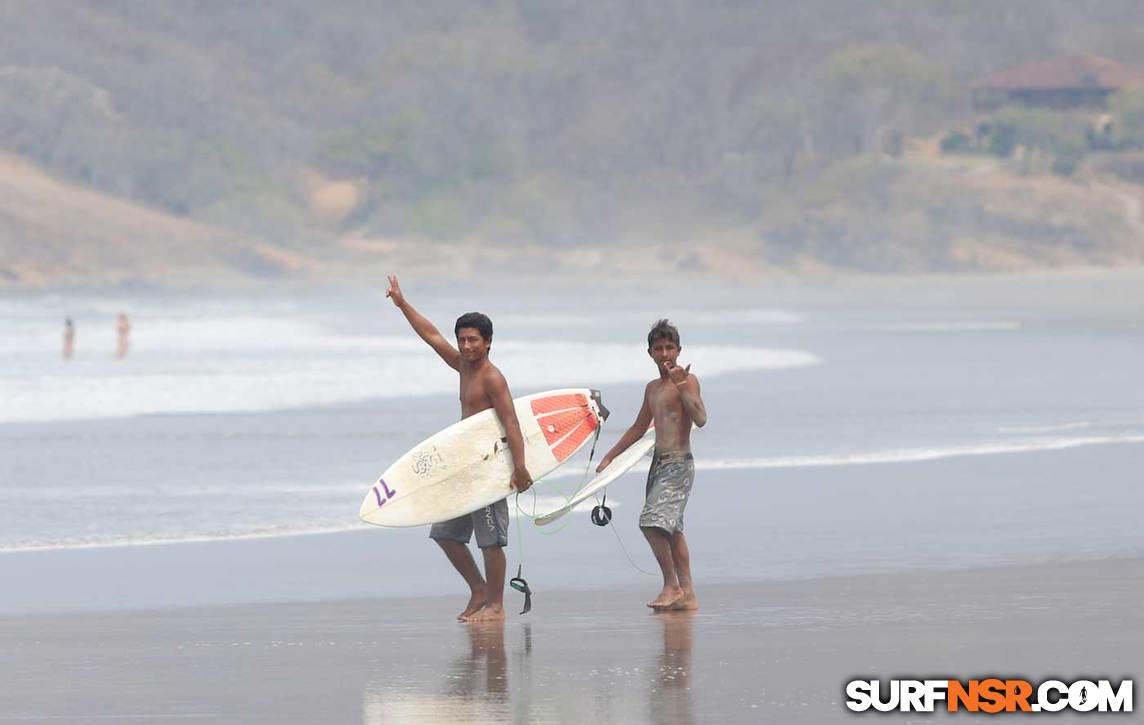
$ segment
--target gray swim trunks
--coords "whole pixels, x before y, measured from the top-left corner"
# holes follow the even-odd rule
[[[436,540],[451,540],[467,544],[475,531],[477,546],[482,549],[507,546],[509,520],[507,499],[503,499],[493,504],[450,520],[433,524],[429,533],[430,538]]]
[[[694,480],[694,461],[691,453],[671,452],[655,455],[648,474],[645,505],[639,518],[639,526],[660,528],[670,533],[683,532],[683,515]]]

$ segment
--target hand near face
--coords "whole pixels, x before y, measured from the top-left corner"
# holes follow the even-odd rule
[[[690,363],[684,369],[669,361],[664,364],[667,367],[670,380],[677,386],[683,385],[688,379],[690,368]]]

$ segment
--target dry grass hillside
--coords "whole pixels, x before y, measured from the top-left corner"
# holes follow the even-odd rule
[[[0,284],[11,287],[88,284],[241,284],[259,280],[318,282],[380,278],[386,270],[425,267],[426,272],[648,274],[677,269],[747,279],[775,273],[943,273],[1081,264],[1138,264],[1144,165],[1130,157],[1144,152],[1144,92],[1108,100],[1114,123],[1090,139],[1072,115],[1002,108],[986,124],[1004,144],[944,144],[952,130],[981,128],[969,91],[976,79],[1016,65],[1085,53],[1144,68],[1144,5],[1137,0],[1008,0],[993,13],[964,0],[846,0],[659,2],[513,0],[468,4],[437,0],[236,3],[175,0],[5,0],[0,8],[0,152],[0,220]],[[1041,164],[1014,163],[1016,147],[1059,157]],[[918,138],[962,156],[910,153],[906,148]]]
[[[210,283],[231,284],[259,278],[303,277],[314,274],[317,266],[310,260],[224,229],[184,219],[56,179],[24,160],[10,155],[0,155],[0,285],[11,287],[118,285],[135,283],[181,285]]]
[[[1069,179],[1049,173],[1020,174],[1012,165],[990,157],[947,157],[911,153],[900,159],[871,156],[840,164],[813,182],[790,190],[800,201],[770,208],[756,225],[708,225],[621,244],[589,239],[571,248],[475,234],[448,242],[348,232],[305,253],[223,228],[178,217],[60,180],[20,158],[0,154],[0,288],[144,285],[168,287],[245,285],[271,281],[311,282],[376,281],[392,270],[418,270],[423,274],[644,275],[678,271],[747,280],[778,274],[829,274],[851,270],[876,274],[957,271],[990,272],[1074,266],[1124,266],[1144,263],[1144,186],[1084,168]]]
[[[1051,173],[1021,173],[1014,163],[990,157],[956,157],[915,154],[900,159],[865,157],[838,164],[821,177],[795,191],[802,203],[763,217],[759,254],[781,267],[796,264],[861,270],[876,273],[962,271],[999,271],[1080,265],[1119,266],[1144,263],[1144,186],[1083,167],[1068,179]]]

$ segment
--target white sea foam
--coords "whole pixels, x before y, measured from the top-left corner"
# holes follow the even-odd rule
[[[344,523],[318,522],[261,526],[232,531],[168,531],[131,535],[95,535],[83,538],[67,538],[38,541],[30,540],[0,544],[0,554],[40,551],[109,548],[266,539],[368,530],[377,528],[347,517]],[[516,504],[513,498],[509,498],[509,515],[514,518],[531,519],[562,507],[568,499],[561,495],[539,494],[534,497],[523,493]],[[275,491],[287,491],[295,493],[328,493],[327,487],[307,487],[303,483],[274,488]],[[597,504],[593,499],[575,506],[572,512],[588,512]],[[614,509],[622,506],[621,501],[609,498],[608,505]],[[352,485],[354,491],[366,491],[365,485]],[[348,485],[338,486],[339,490],[352,487]]]
[[[1144,423],[1144,416],[1132,416],[1128,417],[1117,417],[1044,424],[1016,426],[1003,426],[996,428],[997,432],[1007,434],[1037,434],[1086,429],[1102,429],[1106,430],[1118,428],[1137,427]]]
[[[1060,450],[1087,446],[1144,443],[1144,433],[1125,433],[1113,435],[1064,438],[1039,438],[1023,440],[1005,440],[955,446],[933,447],[808,455],[704,459],[696,460],[696,470],[725,470],[801,468],[921,462],[960,457],[998,455]],[[582,476],[582,470],[559,469],[548,476],[544,480],[558,480]],[[650,464],[649,460],[638,464],[624,475],[646,476]]]
[[[1133,433],[1120,435],[1035,439],[1020,441],[1003,441],[957,446],[875,451],[871,452],[803,456],[719,459],[707,461],[697,461],[696,468],[701,470],[768,469],[919,462],[967,456],[983,456],[1058,450],[1097,445],[1144,443],[1144,434]]]
[[[1087,446],[1144,443],[1144,433],[1127,433],[1118,435],[1063,438],[1039,438],[1020,441],[1002,441],[956,446],[890,450],[836,454],[698,460],[696,467],[699,471],[751,470],[905,463],[930,461],[957,457],[998,455],[1060,450]],[[372,528],[346,515],[344,523],[338,523],[336,506],[319,521],[252,527],[237,525],[233,531],[168,531],[127,536],[110,535],[36,541],[23,540],[0,545],[0,553],[67,549],[120,547],[271,538],[345,532]],[[546,482],[583,476],[583,471],[574,464],[538,482],[536,497],[524,493],[516,502],[510,498],[510,515],[530,518],[545,514],[564,505],[570,492],[566,483],[555,488],[545,487]],[[355,493],[367,491],[366,483],[351,483],[312,485],[297,482],[277,484],[255,492],[231,491],[237,494],[252,493],[256,496],[283,491],[299,494],[330,494],[331,490],[348,501],[356,498]],[[574,507],[574,512],[589,512],[597,501],[590,499]],[[643,463],[633,468],[627,475],[646,476],[647,464]],[[617,507],[623,503],[609,497],[608,506]],[[346,511],[354,507],[347,503]]]
[[[789,326],[805,323],[808,319],[806,315],[788,310],[771,308],[742,307],[705,310],[691,310],[672,317],[672,321],[682,326],[735,323],[742,324],[756,324]],[[497,323],[523,327],[547,327],[555,325],[578,327],[589,327],[601,324],[600,320],[590,315],[534,314],[522,315],[501,313],[496,316]],[[607,323],[629,323],[649,326],[658,318],[663,316],[662,311],[629,309],[607,313]]]
[[[978,332],[995,332],[1012,331],[1021,329],[1021,325],[1018,321],[1000,320],[992,321],[970,320],[963,321],[923,321],[886,324],[856,328],[865,331],[880,331],[910,333]]]
[[[14,354],[0,365],[0,422],[43,421],[131,416],[146,413],[264,411],[365,400],[455,392],[456,378],[423,343],[410,335],[372,337],[330,334],[315,324],[300,320],[248,317],[231,317],[208,320],[169,319],[152,321],[132,337],[132,352],[126,360],[112,360],[109,351],[93,354],[80,341],[77,358],[67,363],[58,359],[58,340],[23,324],[8,325],[2,337]],[[496,342],[492,358],[512,382],[516,394],[554,387],[641,381],[649,377],[649,363],[641,346],[538,340],[527,342]],[[687,358],[696,374],[709,377],[727,373],[805,367],[821,362],[811,352],[725,345],[689,346]]]
[[[111,548],[245,540],[269,539],[296,536],[341,533],[374,528],[364,523],[348,523],[343,525],[275,526],[248,531],[203,533],[171,532],[157,533],[153,535],[92,537],[85,539],[67,539],[44,542],[25,542],[9,545],[0,545],[0,554],[40,551]]]
[[[1036,434],[1093,428],[1096,424],[1092,421],[1077,421],[1066,423],[1043,425],[1017,426],[1002,426],[997,428],[997,432],[1008,434]]]

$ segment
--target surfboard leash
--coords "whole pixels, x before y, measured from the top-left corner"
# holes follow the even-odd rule
[[[632,558],[625,545],[621,536],[612,522],[613,517],[611,509],[606,504],[606,487],[602,496],[596,496],[597,505],[593,509],[591,513],[592,523],[598,526],[611,528],[627,560],[632,567],[645,575],[656,576],[656,573],[641,568]],[[600,436],[602,426],[597,426],[587,465],[578,487],[582,487],[590,475],[591,471],[591,465]],[[550,533],[556,533],[563,530],[571,521],[570,516],[561,528]],[[566,503],[571,498],[565,495]],[[534,515],[535,519],[535,494],[534,497]]]
[[[646,575],[655,576],[654,572],[647,571],[634,562],[627,549],[622,538],[612,522],[613,518],[612,511],[606,504],[607,493],[605,488],[601,497],[596,497],[597,504],[591,512],[591,522],[598,526],[611,528],[629,564],[638,571]],[[589,458],[588,469],[590,472],[590,466],[600,434],[600,427],[597,427],[596,436]]]
[[[644,569],[635,563],[627,549],[619,532],[611,521],[610,510],[601,504],[596,509],[602,508],[608,511],[608,519],[603,523],[596,522],[596,510],[593,510],[593,522],[600,526],[608,526],[612,530],[621,549],[630,565],[639,572],[651,576],[656,576],[656,573]],[[606,504],[606,491],[603,496],[603,500]],[[597,501],[601,500],[597,497]]]
[[[589,478],[591,474],[591,466],[599,439],[602,426],[597,426],[589,456],[584,472],[575,490],[579,490]],[[527,512],[519,505],[519,492],[513,502],[519,516],[523,516],[534,522],[538,517],[536,510],[536,491],[534,486],[531,490],[533,495],[532,506],[532,513]],[[544,536],[549,536],[557,534],[564,530],[572,522],[569,516],[560,526],[538,530],[538,533]],[[565,506],[571,500],[571,496],[556,488],[556,493],[564,498]]]
[[[606,504],[606,487],[601,497],[596,495],[597,506],[592,509],[591,518],[592,523],[598,526],[611,528],[627,560],[632,567],[645,575],[656,576],[656,573],[641,568],[632,558],[619,532],[612,522],[613,518],[611,509]],[[599,438],[602,426],[598,425],[586,468],[579,487],[583,486],[591,471],[591,465]],[[570,516],[564,525],[556,531],[563,530],[571,521]],[[535,512],[535,496],[534,498],[534,514]],[[570,498],[565,496],[567,502]],[[554,531],[550,533],[558,533]]]
[[[516,517],[518,560],[518,570],[516,576],[509,580],[509,584],[511,588],[524,594],[525,599],[521,615],[528,613],[531,609],[531,590],[527,582],[522,576],[523,558],[523,536],[520,524],[520,515]],[[514,504],[519,512],[519,492],[517,492],[514,498]]]
[[[517,511],[516,519],[518,558],[518,570],[516,576],[509,580],[509,584],[511,588],[524,594],[525,598],[524,606],[520,614],[527,614],[531,609],[531,590],[527,582],[522,576],[524,553],[523,548],[523,532],[520,522],[521,516],[527,516],[531,521],[536,519],[536,495],[535,490],[533,486],[533,511],[531,515],[524,512],[519,503],[519,491],[514,495],[514,505]],[[591,472],[591,466],[600,435],[602,425],[597,425],[593,442],[586,468],[581,480],[581,486]],[[570,519],[558,529],[547,533],[551,535],[562,531],[570,522]],[[571,499],[565,494],[566,503]]]

